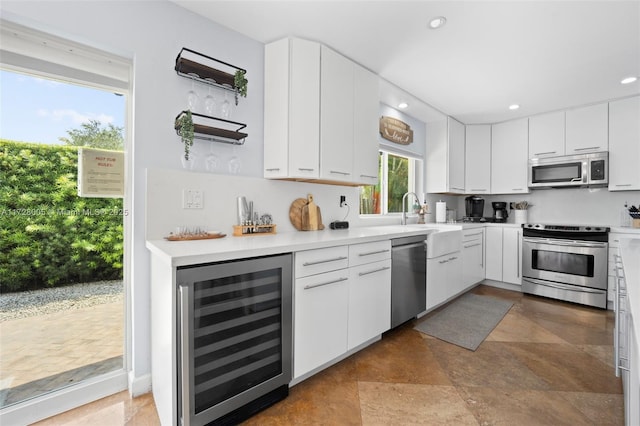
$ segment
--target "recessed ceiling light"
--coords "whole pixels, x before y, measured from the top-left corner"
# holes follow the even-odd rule
[[[398,108],[403,109],[407,108],[408,106],[409,105],[405,102],[402,102],[398,104]]]
[[[429,28],[432,29],[436,29],[440,28],[445,25],[446,21],[447,21],[445,17],[441,16],[433,18],[429,21]]]
[[[634,82],[637,81],[637,77],[633,76],[631,77],[627,77],[621,80],[620,84],[629,84]]]
[[[520,108],[520,105],[516,104],[513,104],[509,106],[509,110],[516,110]]]

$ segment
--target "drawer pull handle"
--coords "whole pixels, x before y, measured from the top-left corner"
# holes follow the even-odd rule
[[[349,279],[343,277],[338,279],[326,282],[314,284],[311,284],[304,286],[305,291],[306,290],[328,285],[341,282],[348,280]]]
[[[361,257],[378,254],[385,253],[389,252],[391,250],[387,249],[383,249],[385,250],[372,251],[372,252],[361,253],[357,254]]]
[[[299,171],[303,171],[304,173],[304,171],[311,172],[315,170],[312,168],[298,168]]]
[[[480,243],[476,243],[478,244],[465,245],[464,248],[469,248],[477,246],[481,246],[482,244]]]
[[[377,178],[379,177],[370,175],[362,174],[361,174],[360,177],[375,179],[379,179]]]
[[[331,170],[330,173],[333,174],[337,174],[347,176],[351,174],[351,173],[339,171]]]
[[[326,263],[337,261],[345,260],[349,258],[345,256],[339,256],[339,257],[310,262],[305,262],[304,261],[303,266],[311,266]]]
[[[546,152],[534,153],[534,156],[541,155],[555,154],[558,151],[548,151],[550,152]]]
[[[390,269],[390,267],[384,267],[370,271],[365,272],[361,272],[360,271],[359,276],[363,276],[379,272]]]
[[[270,171],[268,172],[274,171],[278,171],[281,169],[279,168],[267,168],[266,171]]]
[[[468,234],[465,234],[464,237],[468,237],[477,235],[481,235],[482,233],[482,231],[480,231],[480,232]]]
[[[593,150],[601,148],[599,146],[595,146],[595,147],[576,148],[575,147],[574,151],[578,151]]]

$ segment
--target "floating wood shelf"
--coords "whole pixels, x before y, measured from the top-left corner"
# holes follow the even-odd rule
[[[183,47],[176,58],[175,69],[178,75],[187,78],[198,81],[205,84],[217,87],[234,92],[236,106],[238,103],[238,92],[234,85],[234,76],[236,71],[241,71],[246,73],[246,70],[208,56],[187,48]],[[190,54],[203,62],[209,62],[212,66],[206,65],[195,60],[184,57],[185,53]],[[231,72],[226,72],[213,67],[216,66],[223,67]]]
[[[240,131],[246,127],[246,124],[209,116],[202,114],[191,112],[194,122],[194,139],[206,140],[208,141],[219,142],[237,145],[243,145],[248,134]],[[188,112],[183,110],[175,119],[174,126],[177,134],[181,136],[181,128],[179,122],[182,115]],[[198,118],[208,124],[195,122]]]

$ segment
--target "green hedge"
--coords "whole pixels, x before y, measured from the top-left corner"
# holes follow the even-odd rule
[[[123,209],[122,199],[95,198],[82,198],[77,196],[77,147],[46,145],[0,140],[0,293],[33,289],[84,282],[122,279],[123,239]]]

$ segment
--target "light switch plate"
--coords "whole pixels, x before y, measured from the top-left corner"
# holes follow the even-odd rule
[[[203,191],[195,189],[183,189],[183,209],[203,209]]]

